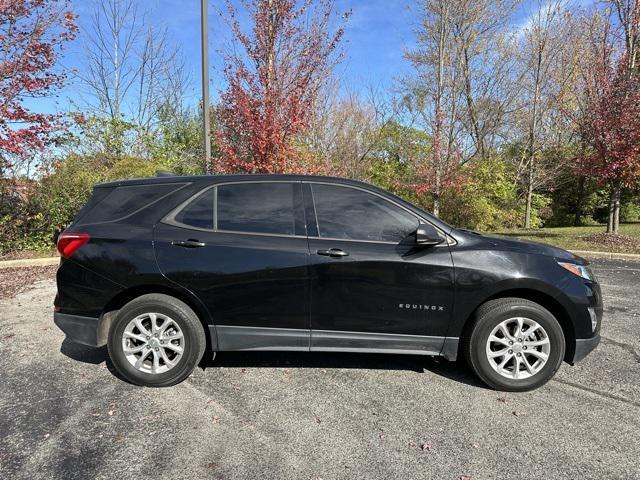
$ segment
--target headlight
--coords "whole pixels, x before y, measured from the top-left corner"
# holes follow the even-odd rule
[[[594,277],[593,273],[589,267],[583,265],[579,265],[574,263],[562,262],[558,262],[559,265],[574,274],[585,279],[590,281],[594,281]]]

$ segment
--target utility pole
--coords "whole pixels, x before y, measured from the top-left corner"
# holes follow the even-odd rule
[[[212,170],[211,161],[210,126],[209,91],[209,67],[208,44],[208,0],[201,0],[201,38],[202,68],[202,97],[203,119],[204,164],[204,169],[207,174]]]

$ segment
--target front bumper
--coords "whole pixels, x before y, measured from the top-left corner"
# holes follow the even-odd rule
[[[572,365],[586,357],[589,353],[595,349],[600,342],[601,337],[599,333],[594,336],[595,337],[584,339],[576,339],[575,351],[572,360],[568,363],[572,364]]]
[[[104,335],[101,335],[100,328],[101,323],[99,318],[87,317],[54,312],[54,322],[65,334],[68,339],[76,343],[96,347],[104,345],[105,341]]]

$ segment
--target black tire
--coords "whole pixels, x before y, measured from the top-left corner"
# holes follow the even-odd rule
[[[110,357],[118,373],[128,381],[136,385],[154,387],[165,387],[174,385],[181,382],[189,376],[200,361],[204,353],[206,345],[206,337],[201,323],[194,311],[185,303],[173,297],[162,294],[145,294],[133,300],[120,309],[110,328],[107,345]],[[166,315],[176,322],[184,335],[184,346],[182,355],[177,364],[166,372],[158,373],[148,373],[138,370],[127,359],[123,349],[122,340],[125,328],[135,317],[152,312]]]
[[[465,359],[476,375],[485,383],[496,390],[518,392],[532,390],[543,385],[553,377],[559,368],[564,358],[566,345],[563,331],[557,319],[546,309],[537,303],[521,298],[502,298],[487,302],[478,308],[473,322],[465,332],[463,339],[462,348]],[[536,373],[525,379],[514,379],[505,377],[496,371],[490,364],[486,351],[488,338],[493,329],[506,320],[515,317],[524,317],[535,321],[547,331],[550,347],[547,363]]]

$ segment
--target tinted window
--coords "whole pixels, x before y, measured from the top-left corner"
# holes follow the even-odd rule
[[[208,229],[213,229],[213,212],[214,190],[210,188],[196,198],[183,208],[175,217],[175,221],[187,225],[199,228]]]
[[[416,217],[392,203],[378,196],[356,189],[332,185],[312,184],[312,189],[320,236],[327,238],[399,242],[416,230],[419,223]]]
[[[183,184],[158,184],[154,185],[137,185],[116,187],[80,219],[83,224],[112,221],[120,219],[130,215],[154,202],[164,196],[179,188]]]
[[[295,235],[294,196],[294,185],[290,183],[247,183],[241,184],[224,185],[217,187],[217,229],[244,232]]]

